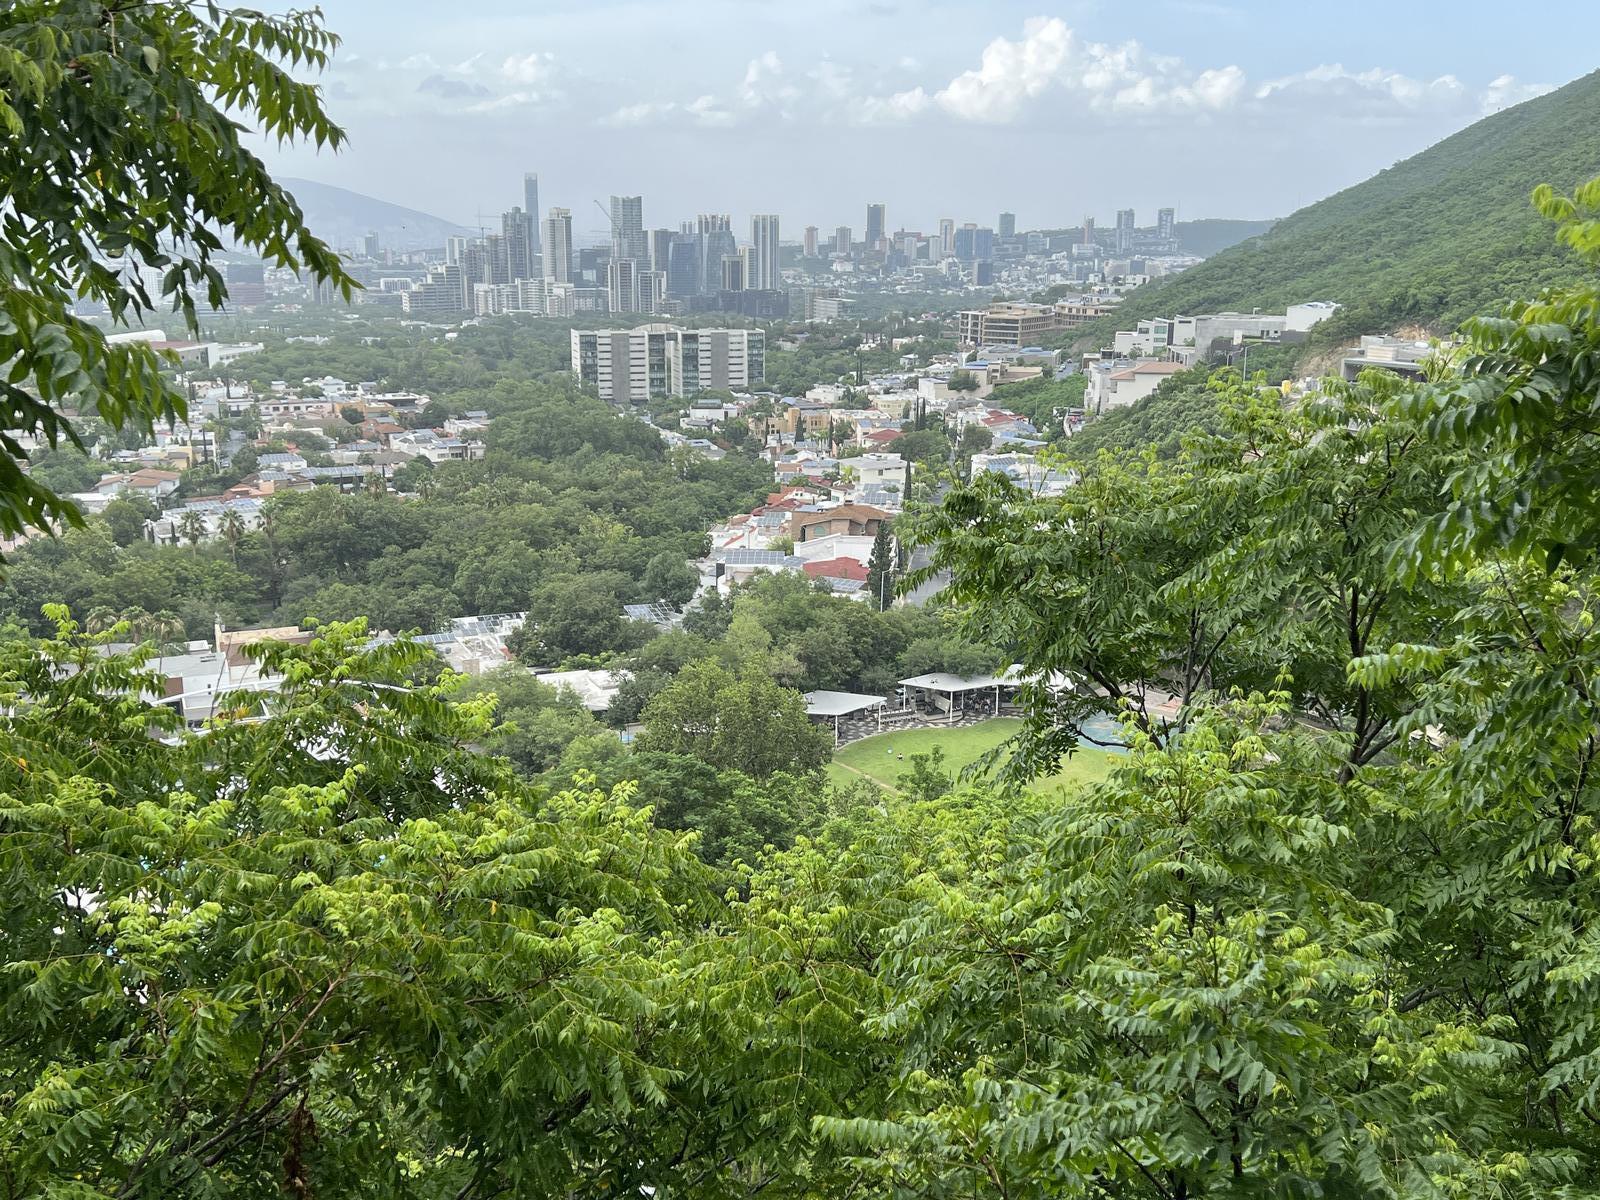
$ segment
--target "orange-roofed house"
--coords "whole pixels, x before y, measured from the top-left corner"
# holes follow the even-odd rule
[[[890,514],[880,509],[865,505],[847,504],[835,508],[816,512],[796,512],[789,519],[789,533],[795,545],[833,535],[862,536],[875,536],[880,526],[890,518]]]

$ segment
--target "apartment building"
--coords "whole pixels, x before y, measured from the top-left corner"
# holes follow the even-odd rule
[[[754,329],[692,329],[657,323],[626,330],[573,330],[571,334],[571,368],[581,383],[595,387],[602,399],[614,403],[642,403],[653,397],[693,395],[705,389],[743,390],[765,381],[765,344],[763,331]]]

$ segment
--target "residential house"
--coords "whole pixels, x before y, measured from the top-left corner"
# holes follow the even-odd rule
[[[795,545],[832,535],[875,536],[883,522],[889,519],[890,514],[880,509],[854,504],[845,504],[833,508],[812,512],[795,512],[789,519],[789,535]]]

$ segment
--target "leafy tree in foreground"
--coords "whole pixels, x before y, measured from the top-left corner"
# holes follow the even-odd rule
[[[108,4],[94,0],[20,0],[0,12],[0,162],[10,211],[28,215],[0,226],[0,359],[10,366],[3,390],[7,412],[0,435],[0,533],[10,536],[57,521],[82,519],[48,484],[23,474],[16,434],[35,435],[52,448],[83,443],[63,409],[94,413],[115,431],[182,414],[185,398],[162,379],[158,357],[146,345],[108,345],[101,331],[72,314],[78,296],[105,303],[118,322],[148,315],[167,304],[194,330],[198,303],[220,306],[227,295],[221,273],[210,261],[226,234],[273,262],[352,288],[335,254],[306,230],[298,206],[243,144],[243,119],[271,139],[306,139],[337,147],[344,135],[323,113],[317,87],[294,79],[288,69],[323,67],[336,42],[313,11],[272,17],[246,9],[170,4]],[[136,273],[140,266],[163,271],[160,295],[150,296]]]

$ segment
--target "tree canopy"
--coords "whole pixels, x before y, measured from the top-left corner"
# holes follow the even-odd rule
[[[199,303],[219,308],[227,298],[223,276],[211,260],[226,235],[270,260],[349,290],[352,284],[335,254],[305,228],[299,207],[244,144],[242,119],[270,138],[338,147],[344,135],[324,114],[319,89],[293,73],[325,66],[337,41],[314,10],[270,17],[255,10],[176,4],[107,5],[96,0],[20,0],[0,14],[0,160],[11,211],[27,216],[0,227],[0,361],[8,362],[7,415],[0,434],[0,531],[9,536],[78,516],[48,483],[23,473],[18,435],[36,437],[51,447],[82,444],[71,414],[91,412],[112,428],[142,428],[184,412],[185,397],[163,379],[157,354],[144,344],[108,344],[101,331],[72,311],[79,296],[103,303],[118,323],[169,310],[193,330]],[[153,295],[139,269],[154,269],[162,281]]]

